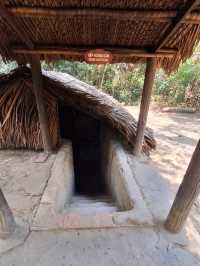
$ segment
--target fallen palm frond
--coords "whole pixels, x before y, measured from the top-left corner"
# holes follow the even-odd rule
[[[54,147],[58,145],[60,141],[59,130],[58,107],[58,100],[63,101],[65,105],[71,106],[100,120],[115,132],[117,136],[125,142],[132,148],[134,147],[137,125],[136,121],[131,114],[126,111],[120,104],[120,103],[110,96],[83,82],[67,74],[52,72],[43,72],[44,82],[44,97],[48,115],[51,136]],[[42,142],[34,94],[32,88],[32,82],[30,69],[25,67],[16,69],[9,74],[0,76],[0,117],[1,121],[0,134],[0,148],[19,148],[42,149]],[[143,151],[147,153],[156,146],[151,130],[146,129],[144,138]]]

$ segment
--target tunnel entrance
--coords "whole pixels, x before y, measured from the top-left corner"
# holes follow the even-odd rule
[[[101,167],[101,122],[98,120],[71,107],[61,104],[59,104],[60,128],[60,134],[63,139],[70,139],[72,142],[74,161],[75,183],[75,194],[89,196],[98,196],[106,194],[105,178],[102,174]]]

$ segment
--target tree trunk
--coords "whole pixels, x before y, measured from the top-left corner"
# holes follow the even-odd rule
[[[187,170],[183,180],[176,195],[176,197],[172,206],[169,214],[165,223],[165,228],[169,231],[175,233],[181,230],[187,218],[195,200],[197,197],[200,191],[200,139],[199,141],[194,152]]]
[[[154,58],[149,58],[148,60],[147,58],[145,77],[143,89],[142,93],[142,97],[140,107],[140,111],[138,123],[137,127],[136,138],[135,142],[134,153],[136,156],[140,154],[142,149],[142,146],[144,138],[144,134],[146,126],[148,113],[150,104],[152,90],[156,71],[156,59]]]
[[[13,215],[11,210],[10,209],[6,200],[1,189],[0,190],[0,238],[4,238],[3,239],[8,237],[14,232],[15,228],[15,223]]]

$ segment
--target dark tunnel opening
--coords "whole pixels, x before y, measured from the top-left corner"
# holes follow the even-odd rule
[[[75,186],[74,190],[75,194],[84,195],[93,197],[106,194],[106,185],[105,178],[102,174],[101,167],[101,125],[100,121],[90,116],[71,107],[64,105],[60,103],[59,106],[60,132],[62,139],[69,139],[72,141],[73,153],[74,166],[75,176]]]

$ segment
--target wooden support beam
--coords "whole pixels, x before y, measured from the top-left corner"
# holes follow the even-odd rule
[[[188,0],[188,5],[185,11],[180,11],[180,12],[168,28],[164,36],[159,43],[156,49],[155,48],[155,52],[157,52],[163,47],[164,47],[173,34],[177,31],[178,28],[184,21],[194,8],[199,4],[199,0],[190,0],[189,2]]]
[[[188,167],[185,175],[177,193],[175,199],[165,223],[165,228],[169,231],[173,233],[179,232],[182,228],[196,199],[199,194],[200,190],[200,140],[199,140]]]
[[[16,226],[15,222],[11,209],[10,209],[8,204],[5,198],[1,189],[0,190],[0,238],[4,239],[10,236],[14,231]]]
[[[44,99],[43,94],[43,79],[42,74],[40,61],[38,57],[36,56],[32,56],[31,59],[32,81],[33,79],[33,88],[36,100],[37,107],[39,120],[43,143],[44,147],[44,151],[48,153],[52,151],[52,148],[50,134],[48,123],[47,111],[46,111]]]
[[[148,113],[149,109],[152,91],[155,76],[156,70],[156,59],[152,58],[151,59],[147,59],[145,77],[142,94],[142,97],[140,107],[140,111],[137,129],[134,149],[134,153],[137,157],[141,152],[144,138],[144,134],[146,126]]]
[[[112,19],[123,20],[121,21],[134,20],[145,21],[166,22],[172,22],[172,19],[176,18],[178,12],[173,10],[168,11],[158,10],[121,10],[117,9],[95,8],[67,8],[39,7],[41,8],[35,7],[13,7],[8,10],[16,16],[23,17],[55,17],[62,16],[66,17],[83,16],[92,17],[96,16],[109,17]],[[196,12],[186,17],[183,23],[200,23],[200,15]]]
[[[91,49],[96,49],[94,48],[96,47],[83,47],[85,48],[77,47],[71,47],[61,46],[57,47],[51,46],[47,44],[47,45],[38,46],[38,45],[33,49],[29,49],[26,47],[19,45],[11,45],[12,52],[18,54],[22,54],[43,55],[56,55],[75,56],[84,56],[84,55],[87,51]],[[99,49],[101,48],[111,52],[113,56],[132,57],[142,57],[151,58],[156,57],[160,58],[165,57],[170,57],[172,58],[177,52],[177,50],[173,49],[163,49],[157,53],[152,53],[150,52],[146,49],[132,49],[120,47],[120,48],[105,47],[101,47],[97,47]]]

